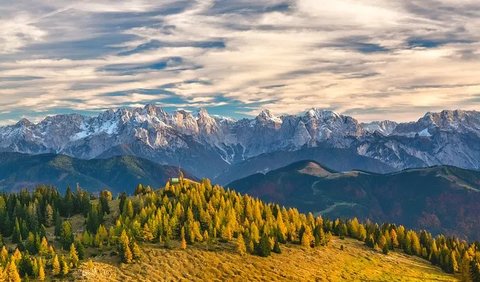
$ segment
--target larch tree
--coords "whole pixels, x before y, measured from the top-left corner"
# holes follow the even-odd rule
[[[238,236],[236,243],[236,249],[239,254],[242,255],[246,254],[246,246],[245,241],[242,234],[240,233]]]
[[[59,255],[55,255],[52,262],[52,272],[54,276],[56,276],[60,275],[61,271],[61,267],[60,262],[58,256]]]
[[[78,266],[79,260],[78,254],[75,246],[73,242],[70,247],[70,253],[69,251],[70,260],[73,266],[76,267]]]
[[[14,261],[12,260],[8,265],[6,271],[6,281],[11,282],[20,282],[21,280],[21,278],[16,265]]]

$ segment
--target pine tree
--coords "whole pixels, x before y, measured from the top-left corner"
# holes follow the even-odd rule
[[[73,235],[71,223],[67,220],[62,223],[62,226],[60,234],[60,240],[62,244],[64,250],[68,250],[73,242],[74,242],[74,235]]]
[[[276,240],[275,241],[274,246],[272,251],[275,253],[280,254],[281,252],[281,250],[279,242]]]
[[[20,227],[20,224],[18,218],[15,219],[15,224],[12,235],[12,242],[15,243],[21,243],[22,241],[22,235]]]
[[[267,235],[265,234],[264,233],[260,240],[260,242],[256,245],[255,250],[257,255],[263,257],[267,257],[269,256],[271,251],[269,239]]]
[[[52,206],[49,204],[48,203],[45,209],[45,226],[49,227],[53,225],[54,223],[54,212]]]
[[[120,201],[119,199],[119,209],[121,214],[125,213],[124,212],[125,207],[127,198],[127,194],[124,192],[122,192],[119,197]]]
[[[371,248],[374,248],[375,244],[374,240],[372,235],[369,235],[365,241],[365,245]]]
[[[63,208],[64,206],[63,213],[64,211],[63,215],[66,217],[69,217],[73,215],[74,209],[74,197],[70,187],[68,186],[66,190],[65,196],[63,202]]]
[[[382,253],[386,255],[390,252],[389,251],[388,244],[384,244],[382,248]]]
[[[110,210],[109,203],[112,199],[112,194],[111,192],[107,190],[103,190],[100,194],[100,196],[99,200],[102,213],[103,214],[110,214]]]
[[[475,258],[470,261],[470,268],[471,278],[473,282],[480,282],[480,265]]]
[[[55,226],[54,232],[55,236],[60,236],[62,228],[62,224],[63,222],[57,210],[54,214],[54,218]]]

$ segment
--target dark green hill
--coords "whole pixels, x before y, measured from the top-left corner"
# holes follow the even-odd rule
[[[343,149],[327,147],[317,147],[313,148],[303,148],[299,150],[291,151],[280,151],[264,154],[233,164],[215,178],[214,181],[223,185],[259,172],[265,172],[281,168],[295,162],[301,161],[307,159],[320,163],[339,171],[346,171],[354,169],[358,169],[384,173],[395,171],[393,168],[375,159],[359,155],[355,152],[349,149]]]
[[[178,168],[171,166],[160,165],[151,161],[131,156],[122,156],[104,159],[81,160],[62,155],[49,154],[37,155],[27,155],[16,153],[0,153],[0,191],[13,191],[25,188],[30,188],[40,184],[51,184],[64,191],[67,186],[76,187],[77,183],[84,188],[92,192],[107,188],[115,192],[125,191],[130,192],[140,183],[157,187],[163,184],[170,178],[178,175]],[[187,177],[192,178],[189,174],[184,172]]]
[[[411,169],[395,173],[383,174],[377,174],[360,171],[338,172],[325,168],[313,161],[301,161],[265,174],[256,174],[230,183],[227,187],[234,187],[237,191],[259,197],[264,200],[277,202],[289,206],[294,206],[305,212],[309,211],[331,217],[358,217],[362,219],[368,218],[378,222],[388,221],[406,225],[411,228],[426,229],[435,233],[453,234],[472,239],[480,240],[480,172],[468,170],[447,166],[440,166],[417,169]]]

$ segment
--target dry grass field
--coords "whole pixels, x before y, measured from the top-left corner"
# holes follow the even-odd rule
[[[236,253],[233,245],[225,244],[218,244],[209,248],[203,245],[190,246],[185,251],[174,245],[171,250],[152,244],[142,246],[144,255],[138,263],[126,265],[112,259],[109,255],[99,256],[91,263],[84,263],[74,274],[73,278],[77,281],[457,281],[454,276],[446,274],[426,261],[397,252],[384,255],[367,248],[360,242],[350,239],[341,240],[335,237],[328,247],[307,250],[295,245],[283,246],[281,254],[274,254],[267,258],[249,255],[242,256]]]

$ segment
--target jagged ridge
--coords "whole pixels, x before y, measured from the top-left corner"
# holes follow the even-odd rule
[[[154,105],[148,105],[143,108],[122,108],[104,112],[97,116],[91,117],[75,114],[48,117],[36,124],[24,119],[11,126],[0,127],[0,151],[34,154],[49,153],[63,154],[83,159],[102,158],[120,155],[135,155],[164,164],[183,166],[197,176],[217,177],[223,171],[232,165],[257,156],[274,152],[302,150],[306,148],[327,148],[346,149],[357,155],[379,161],[386,166],[379,171],[445,164],[472,169],[480,169],[480,113],[475,111],[443,111],[439,113],[428,113],[416,122],[400,123],[385,121],[369,123],[360,123],[352,117],[341,115],[331,111],[312,109],[299,116],[289,115],[277,117],[267,110],[262,111],[256,118],[238,120],[210,115],[203,109],[196,114],[182,110],[169,113]]]

